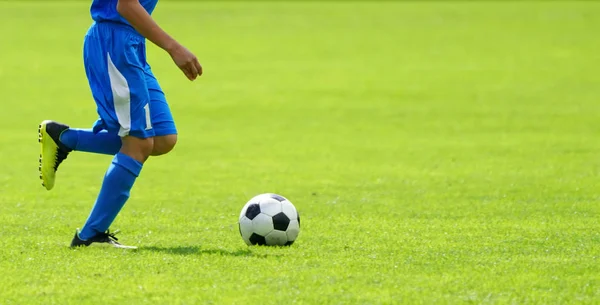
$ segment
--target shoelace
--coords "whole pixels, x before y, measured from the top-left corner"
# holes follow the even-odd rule
[[[121,231],[117,230],[116,231],[111,233],[108,229],[104,234],[103,232],[102,238],[108,240],[112,239],[116,241],[118,241],[118,239],[115,235]]]

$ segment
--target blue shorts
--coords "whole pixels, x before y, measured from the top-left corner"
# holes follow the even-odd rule
[[[129,135],[140,138],[145,138],[173,134],[177,133],[173,118],[164,94],[149,65],[146,61],[146,52],[145,39],[131,27],[122,24],[110,22],[101,22],[92,24],[85,36],[84,43],[84,62],[86,73],[93,97],[97,105],[97,110],[99,118],[94,125],[95,132],[105,129],[122,137]]]

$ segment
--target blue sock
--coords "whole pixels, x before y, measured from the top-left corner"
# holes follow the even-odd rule
[[[116,134],[109,133],[105,130],[97,133],[95,133],[90,129],[67,129],[61,133],[59,140],[68,147],[76,151],[80,151],[111,155],[114,155],[118,153],[122,145],[121,138]]]
[[[130,196],[130,191],[142,169],[142,163],[124,154],[119,152],[115,156],[105,175],[102,187],[92,210],[84,226],[79,234],[79,238],[86,240],[106,231],[110,226]]]

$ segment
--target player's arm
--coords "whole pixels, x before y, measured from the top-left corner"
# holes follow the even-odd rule
[[[153,19],[145,10],[138,0],[118,0],[117,7],[118,13],[124,18],[141,34],[147,39],[170,54],[176,64],[190,80],[194,80],[198,76],[202,75],[202,68],[195,55],[188,50],[165,32]]]

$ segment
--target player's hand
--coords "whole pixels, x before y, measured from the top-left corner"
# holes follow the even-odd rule
[[[188,50],[188,49],[181,45],[177,45],[176,47],[169,51],[169,53],[177,66],[179,67],[189,80],[195,80],[197,77],[202,75],[202,67],[198,61],[196,56]]]

